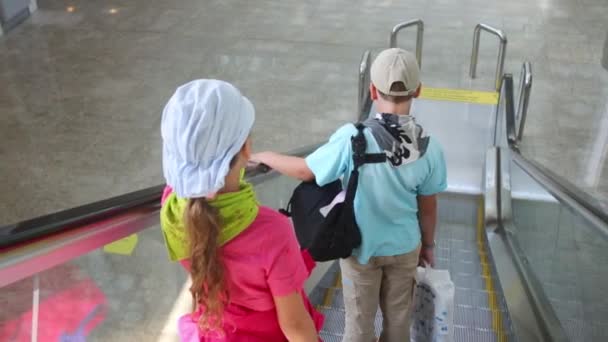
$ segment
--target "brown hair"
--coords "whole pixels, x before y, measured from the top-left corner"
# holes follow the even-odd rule
[[[224,266],[220,254],[219,237],[222,223],[218,210],[212,207],[205,198],[189,199],[184,217],[188,240],[190,253],[192,285],[190,289],[193,300],[193,311],[197,310],[199,306],[203,308],[198,324],[202,331],[222,331],[223,315],[224,308],[228,300],[228,296],[224,276]]]
[[[190,289],[193,300],[193,314],[199,307],[203,308],[198,323],[199,328],[204,332],[216,332],[223,333],[223,311],[229,300],[229,294],[226,286],[224,265],[222,260],[219,239],[223,223],[218,210],[210,205],[206,198],[194,198],[188,200],[187,206],[184,212],[184,218],[190,255],[192,285]],[[238,163],[240,152],[233,157],[229,165],[231,169]]]
[[[383,93],[378,90],[379,95],[385,100],[394,103],[400,103],[408,101],[412,99],[414,95],[402,96],[398,96],[388,95]],[[407,90],[404,83],[400,81],[396,81],[398,82],[394,82],[391,86],[390,91],[405,91]]]

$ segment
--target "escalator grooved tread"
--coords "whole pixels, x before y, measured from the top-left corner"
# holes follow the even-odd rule
[[[438,234],[436,255],[438,268],[449,270],[455,287],[454,341],[462,342],[475,341],[495,341],[500,342],[514,340],[508,311],[490,253],[479,253],[476,232],[474,228],[461,224],[452,224],[440,223],[438,232],[447,231],[453,228],[455,232]],[[326,315],[326,322],[321,334],[327,341],[340,341],[344,330],[344,302],[342,296],[342,290],[337,283],[340,275],[337,262],[315,290],[325,296],[316,295],[317,300],[313,302],[319,310]],[[376,316],[376,334],[380,333],[382,322],[382,316],[379,310]],[[488,283],[496,285],[488,288]],[[481,262],[486,259],[486,263]]]

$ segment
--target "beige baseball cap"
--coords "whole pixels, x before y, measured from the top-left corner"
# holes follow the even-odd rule
[[[420,84],[419,73],[419,67],[415,55],[408,51],[398,48],[391,48],[383,51],[376,57],[371,67],[371,81],[378,90],[384,94],[394,96],[406,96],[413,95]],[[391,91],[391,86],[396,82],[403,82],[406,89],[405,91]]]

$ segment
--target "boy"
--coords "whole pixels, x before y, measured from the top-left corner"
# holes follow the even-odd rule
[[[362,243],[349,258],[340,260],[346,316],[344,342],[375,342],[374,320],[379,305],[383,314],[383,328],[379,342],[409,342],[410,308],[416,268],[419,264],[434,264],[433,252],[437,205],[436,194],[446,189],[446,167],[441,147],[437,141],[425,135],[422,129],[409,114],[413,100],[420,95],[419,67],[414,55],[402,49],[392,48],[379,53],[371,68],[370,94],[378,114],[365,121],[365,135],[368,142],[368,153],[386,153],[387,163],[363,165],[360,170],[360,182],[355,201],[355,214],[362,236]],[[285,156],[270,152],[256,154],[253,159],[289,176],[308,181],[315,180],[321,187],[342,177],[345,185],[353,168],[351,139],[358,131],[350,124],[339,129],[326,144],[305,159]]]

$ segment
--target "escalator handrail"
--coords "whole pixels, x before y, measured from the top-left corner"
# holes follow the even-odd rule
[[[519,150],[517,136],[515,112],[515,107],[512,100],[510,105],[505,106],[505,110],[507,127],[507,138],[513,161],[525,172],[551,194],[560,202],[591,223],[594,228],[606,238],[608,238],[608,212],[598,204],[599,202],[571,182],[549,170],[538,163],[523,156]]]
[[[19,243],[0,249],[0,288],[35,275],[59,265],[70,261],[130,235],[159,225],[160,200],[164,185],[159,185],[150,188],[49,215],[7,226],[0,229],[20,229]],[[247,168],[246,179],[254,185],[259,185],[280,175],[276,172],[263,165]],[[320,145],[313,145],[287,153],[293,156],[306,156],[315,150]]]
[[[525,172],[536,181],[560,202],[591,223],[594,228],[606,238],[608,239],[608,213],[602,209],[592,197],[567,180],[544,167],[538,163],[523,156],[518,150],[511,147],[512,160]]]
[[[497,194],[495,199],[499,209],[499,228],[493,232],[502,237],[502,242],[509,254],[513,265],[520,278],[519,282],[527,295],[530,308],[524,308],[518,304],[508,309],[517,315],[517,310],[531,310],[535,317],[539,334],[536,338],[543,341],[568,341],[567,336],[555,311],[549,299],[531,266],[529,261],[522,250],[512,217],[510,185],[509,181],[511,172],[508,157],[500,151],[506,151],[506,147],[496,146],[497,181],[494,185],[499,187],[493,191]],[[514,141],[514,125],[512,113],[514,113],[514,96],[512,75],[506,73],[502,79],[501,101],[504,101],[505,120],[507,125],[506,133],[507,141]],[[500,239],[491,239],[491,243],[495,245],[496,250],[492,250],[493,254],[501,255]],[[503,262],[505,281],[510,287],[515,284],[509,284],[508,264]],[[524,321],[517,322],[523,332],[530,331],[525,325],[532,322]],[[486,187],[491,190],[492,185]],[[513,152],[509,156],[513,158]]]
[[[108,220],[129,212],[147,208],[160,202],[164,185],[157,185],[152,187],[65,210],[12,224],[0,226],[0,251],[16,246],[20,248],[32,241],[38,242],[46,237],[69,230],[74,230],[104,220]],[[257,166],[246,169],[246,179],[253,184],[257,185],[278,176],[278,173],[263,166]],[[316,144],[293,150],[287,154],[294,156],[306,156],[321,145]]]

